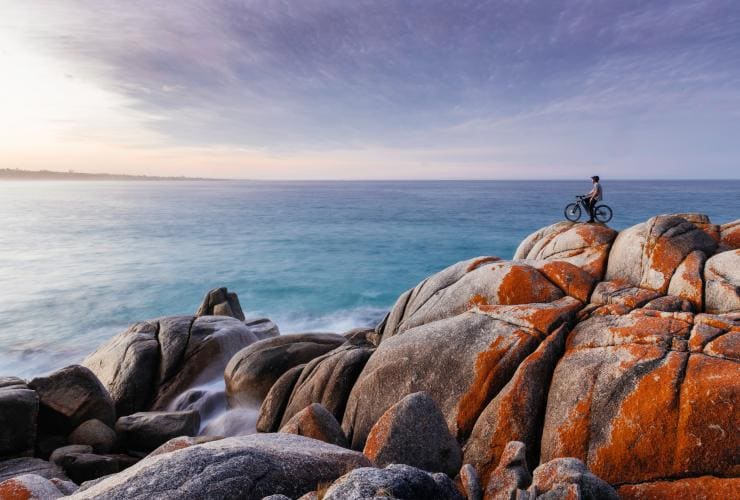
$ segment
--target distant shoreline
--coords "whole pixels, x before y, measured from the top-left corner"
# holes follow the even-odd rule
[[[182,176],[176,177],[137,175],[116,174],[102,173],[89,173],[70,171],[65,172],[45,170],[35,171],[16,169],[9,169],[0,169],[0,180],[103,180],[126,181],[136,180],[149,181],[208,181],[229,180],[227,179],[222,179],[195,177],[188,177]]]

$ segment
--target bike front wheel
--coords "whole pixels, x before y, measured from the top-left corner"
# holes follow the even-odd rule
[[[610,207],[606,205],[599,205],[594,208],[594,217],[597,221],[601,223],[605,223],[609,222],[612,218],[612,211]]]
[[[566,206],[564,212],[565,218],[570,221],[574,222],[580,219],[581,215],[581,206],[577,203],[571,203]]]

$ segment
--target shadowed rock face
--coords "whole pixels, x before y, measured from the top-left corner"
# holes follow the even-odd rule
[[[39,409],[39,398],[35,391],[29,389],[23,380],[13,377],[1,377],[0,382],[0,460],[7,457],[15,456],[32,453],[37,435],[37,421]]]

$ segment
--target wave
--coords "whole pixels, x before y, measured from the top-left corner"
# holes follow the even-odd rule
[[[355,308],[339,310],[325,314],[297,313],[286,313],[269,316],[278,326],[282,334],[310,332],[325,332],[342,333],[357,327],[375,327],[383,318],[389,309],[367,306]]]

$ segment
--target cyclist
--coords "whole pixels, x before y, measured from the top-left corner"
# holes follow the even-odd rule
[[[599,182],[599,175],[595,175],[591,177],[593,185],[592,190],[586,194],[582,202],[584,206],[588,211],[590,219],[586,222],[592,223],[594,222],[594,208],[597,202],[601,200],[603,193],[602,188]]]

